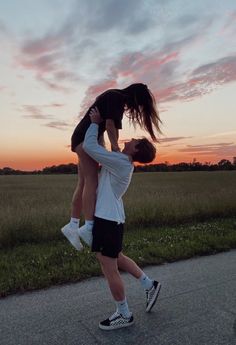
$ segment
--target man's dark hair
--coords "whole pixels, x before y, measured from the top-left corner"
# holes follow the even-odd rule
[[[132,157],[134,162],[135,161],[141,163],[149,163],[153,161],[155,157],[156,153],[156,149],[154,145],[149,141],[145,138],[143,138],[139,140],[135,147],[138,151],[134,153]]]

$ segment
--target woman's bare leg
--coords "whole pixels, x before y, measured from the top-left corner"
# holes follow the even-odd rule
[[[71,217],[79,219],[81,215],[82,211],[82,198],[84,186],[84,175],[81,167],[79,163],[78,165],[78,182],[72,198]]]
[[[86,220],[93,220],[94,216],[96,197],[96,191],[98,183],[98,163],[91,158],[82,148],[82,144],[80,144],[76,149],[76,151],[79,157],[80,161],[80,168],[82,172],[84,179],[82,199],[82,201],[84,217]]]

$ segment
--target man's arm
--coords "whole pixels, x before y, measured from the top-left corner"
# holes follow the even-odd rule
[[[120,153],[107,151],[104,147],[100,146],[97,139],[98,135],[98,124],[96,123],[91,123],[91,124],[86,133],[85,138],[83,144],[83,148],[86,153],[92,158],[110,171],[115,174],[120,173],[121,166],[120,161]]]
[[[105,167],[111,172],[116,175],[120,176],[125,160],[124,161],[121,152],[111,152],[107,151],[104,147],[100,146],[97,139],[98,135],[98,126],[102,119],[99,112],[97,106],[90,111],[90,118],[92,122],[86,133],[83,145],[83,149],[96,161],[100,163]],[[129,162],[127,159],[127,165]]]

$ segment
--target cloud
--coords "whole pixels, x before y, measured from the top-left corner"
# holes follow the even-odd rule
[[[74,82],[78,83],[81,80],[75,67],[79,60],[83,62],[83,71],[80,66],[80,74],[84,77],[83,73],[88,63],[87,54],[87,50],[91,49],[92,55],[97,57],[97,64],[102,57],[106,59],[106,54],[111,51],[107,46],[107,35],[110,30],[115,30],[133,34],[146,30],[146,28],[152,25],[152,18],[148,16],[151,10],[149,7],[141,5],[134,0],[127,1],[104,0],[102,4],[90,0],[77,2],[72,7],[71,12],[58,27],[51,30],[45,34],[35,38],[26,39],[22,42],[18,56],[16,58],[18,66],[22,67],[35,73],[36,79],[47,87],[56,91],[68,92],[72,89],[63,83],[68,82],[70,86]],[[128,13],[132,13],[132,20],[130,20]],[[125,9],[126,15],[123,14]],[[98,55],[96,51],[100,51]]]
[[[4,37],[2,38],[12,39],[12,34],[9,29],[7,25],[0,19],[0,36]],[[1,44],[3,43],[2,41]]]
[[[182,152],[183,152],[191,154],[206,155],[213,155],[221,157],[231,157],[235,156],[236,149],[236,145],[232,142],[228,143],[220,143],[201,145],[187,145],[186,148],[180,149],[177,151]]]
[[[6,25],[1,21],[0,22],[0,33],[6,33],[7,31]]]
[[[62,130],[66,130],[69,126],[69,128],[73,126],[72,125],[62,121],[54,121],[47,123],[42,126],[45,126],[51,128]]]
[[[163,146],[160,147],[167,147],[176,145],[178,144],[168,145],[162,145],[162,143],[173,142],[179,141],[180,140],[192,138],[193,137],[171,137],[167,138],[159,138],[158,141],[159,139],[159,144]],[[129,139],[119,139],[119,143],[124,143],[128,141],[130,141],[130,137]],[[153,140],[150,138],[146,138],[151,141]]]
[[[197,67],[192,65],[185,65],[185,58],[196,44],[205,43],[208,37],[210,27],[217,21],[214,13],[210,15],[204,15],[197,10],[198,6],[183,10],[179,3],[148,1],[148,2],[106,0],[101,3],[90,0],[83,1],[74,2],[68,15],[64,16],[64,20],[45,34],[35,38],[25,39],[20,48],[20,52],[17,58],[18,65],[34,73],[37,80],[51,90],[66,93],[74,91],[73,83],[87,83],[88,88],[81,106],[81,112],[90,105],[92,100],[97,96],[96,91],[101,86],[108,84],[123,87],[131,82],[143,81],[150,86],[160,103],[168,103],[178,100],[189,101],[201,96],[210,92],[218,85],[229,82],[231,72],[231,79],[235,80],[232,74],[233,60],[225,62],[223,73],[214,78],[215,69],[209,65],[207,77],[200,68],[204,65]],[[224,62],[216,59],[210,65],[215,63],[222,66]],[[226,64],[230,65],[227,73]],[[230,23],[232,20],[233,12],[230,17]],[[227,55],[224,59],[231,59]]]
[[[44,74],[56,71],[58,67],[56,62],[58,55],[58,54],[53,53],[55,54],[50,53],[52,54],[47,54],[35,56],[35,54],[22,54],[22,55],[18,61],[19,64],[26,69],[35,71],[38,75],[44,75]]]
[[[48,114],[46,113],[45,115],[45,111],[49,108],[56,108],[54,109],[60,108],[64,106],[64,104],[55,102],[55,103],[46,104],[42,105],[24,105],[19,109],[23,115],[21,116],[27,119],[44,120],[42,121],[49,120],[53,120],[51,121],[46,123],[42,123],[41,126],[43,126],[55,129],[61,130],[65,130],[68,128],[73,128],[75,124],[70,121],[68,122],[62,121],[58,119],[53,115]]]
[[[134,0],[128,0],[130,1],[122,0],[119,1],[115,0],[103,0],[102,3],[91,0],[87,0],[78,2],[73,9],[73,13],[68,19],[73,27],[77,26],[79,21],[85,32],[89,35],[117,30],[134,35],[146,30],[154,24],[156,18],[152,14],[153,7]]]
[[[134,0],[127,1],[105,0],[101,3],[90,0],[75,2],[71,9],[70,15],[65,16],[64,22],[60,23],[45,34],[36,37],[24,39],[21,45],[19,53],[16,59],[19,66],[34,73],[37,80],[52,90],[63,92],[69,92],[73,82],[77,83],[82,80],[89,78],[91,83],[91,75],[101,74],[116,58],[120,51],[124,49],[124,43],[117,43],[122,39],[130,35],[133,41],[134,36],[144,32],[154,26],[158,25],[158,22],[153,14],[153,6]],[[95,61],[91,63],[91,56],[96,57]],[[69,85],[65,85],[66,81]]]
[[[186,76],[186,80],[184,82],[170,85],[170,86],[162,89],[156,90],[156,95],[158,100],[163,103],[168,102],[180,100],[185,101],[190,101],[200,97],[207,94],[211,92],[219,86],[231,82],[236,81],[236,56],[230,56],[219,59],[215,62],[208,64],[203,65],[197,68],[190,73],[189,77]]]
[[[63,43],[63,37],[60,37],[57,33],[56,35],[50,34],[42,38],[36,39],[37,40],[30,39],[30,40],[23,43],[22,49],[22,53],[29,56],[42,56],[43,54],[47,54],[59,49]]]
[[[34,73],[36,80],[43,84],[48,88],[55,91],[65,92],[65,93],[73,91],[71,84],[80,80],[68,62],[68,58],[67,55],[69,50],[69,46],[72,41],[73,33],[73,29],[66,23],[61,28],[59,27],[57,31],[48,33],[42,37],[26,39],[20,46],[18,55],[15,57],[16,65]]]
[[[180,65],[180,56],[178,51],[172,51],[168,52],[166,48],[160,52],[155,52],[149,55],[140,52],[129,54],[122,56],[118,62],[110,68],[110,79],[106,80],[102,80],[96,84],[88,88],[82,104],[82,109],[91,104],[91,102],[101,92],[109,88],[124,87],[128,84],[136,82],[143,82],[149,85],[159,103],[169,103],[175,101],[191,101],[211,92],[219,86],[231,82],[236,81],[236,56],[230,56],[219,59],[214,62],[200,66],[182,76],[183,82],[175,83],[178,75],[178,69]]]
[[[24,114],[23,117],[28,118],[38,119],[41,120],[48,119],[52,119],[53,117],[53,115],[46,115],[42,113],[42,107],[33,105],[23,105],[21,111],[26,114]]]
[[[231,35],[235,35],[236,31],[235,20],[236,22],[236,11],[229,11],[225,17],[225,22],[219,33],[219,34],[224,36]]]
[[[22,117],[30,119],[43,120],[55,119],[55,116],[50,114],[45,114],[45,109],[50,108],[57,108],[62,107],[65,105],[61,103],[50,103],[52,104],[38,105],[23,105],[19,110],[23,113]]]
[[[204,137],[206,138],[212,138],[222,136],[236,135],[236,130],[232,131],[230,131],[217,133],[207,136]]]
[[[66,104],[58,103],[52,103],[48,105],[45,105],[45,107],[53,107],[57,108],[60,107],[64,107],[65,105]]]
[[[189,137],[172,137],[159,139],[160,143],[170,142],[177,141],[185,139],[193,138],[191,136]],[[164,147],[171,146],[169,145],[165,145],[167,146],[162,146]]]
[[[55,91],[59,91],[65,93],[69,93],[74,91],[75,90],[70,87],[67,87],[59,83],[49,80],[49,78],[42,76],[38,75],[37,77],[38,81],[39,81],[45,85],[45,86],[51,90]]]
[[[80,113],[81,116],[84,112],[92,103],[98,95],[107,89],[114,88],[125,87],[125,80],[129,83],[140,81],[145,81],[149,80],[150,84],[154,84],[159,74],[159,81],[160,79],[164,81],[166,75],[171,75],[175,67],[172,64],[178,58],[178,52],[171,52],[169,55],[164,52],[159,53],[148,56],[141,52],[133,53],[121,57],[120,61],[111,68],[108,78],[100,80],[98,83],[91,86],[86,90],[85,96],[81,105],[82,109]],[[120,81],[120,80],[122,80],[122,85]]]
[[[193,25],[199,23],[199,16],[191,14],[185,14],[177,18],[176,22],[175,20],[176,25],[182,28],[187,29],[185,28]]]

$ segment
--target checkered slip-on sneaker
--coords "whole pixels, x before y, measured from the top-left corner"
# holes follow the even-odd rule
[[[125,327],[127,327],[131,326],[134,322],[133,316],[132,315],[128,318],[123,317],[121,314],[115,313],[109,318],[101,322],[100,321],[99,327],[100,329],[105,330],[113,330]]]
[[[152,308],[156,302],[158,296],[161,288],[161,284],[159,282],[155,281],[154,280],[153,286],[150,290],[146,290],[146,312],[150,312]]]

